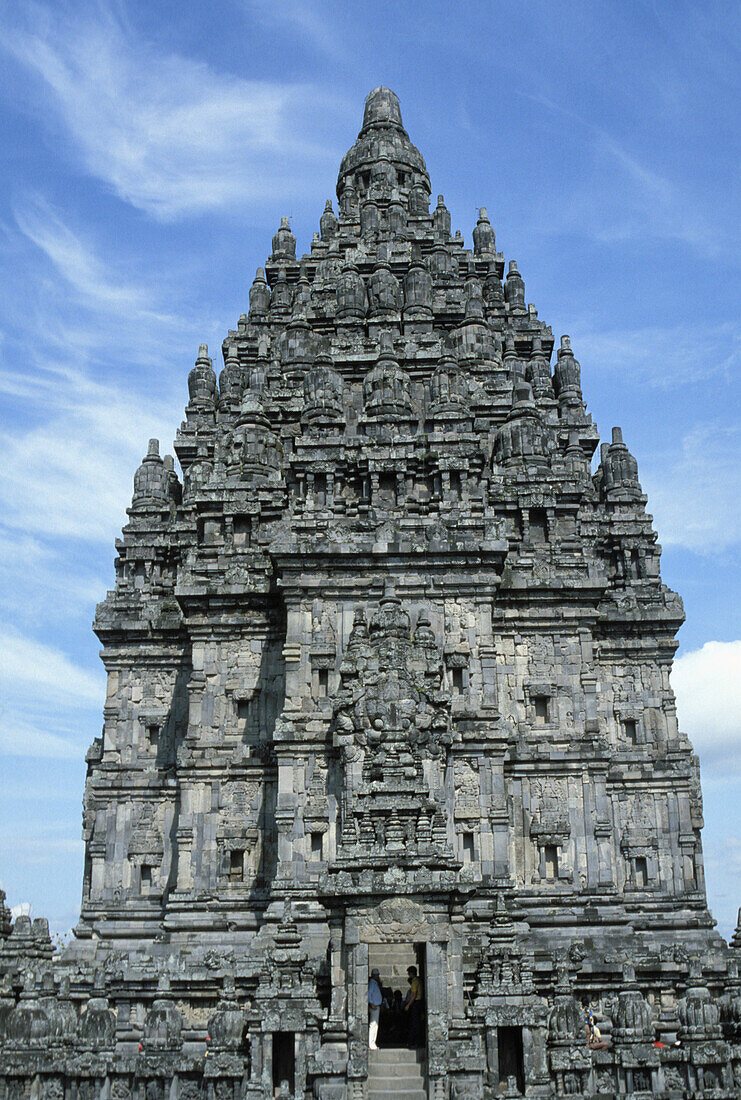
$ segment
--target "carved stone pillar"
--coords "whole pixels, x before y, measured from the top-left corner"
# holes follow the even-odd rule
[[[348,1074],[351,1096],[358,1098],[357,1083],[367,1081],[368,1067],[368,1004],[367,995],[369,976],[369,949],[367,943],[356,943],[349,952],[347,980],[349,1047]]]
[[[448,1000],[447,943],[428,942],[426,955],[427,1039],[428,1061],[429,1095],[432,1100],[441,1100],[447,1093],[448,1050],[447,1049],[449,1013]]]

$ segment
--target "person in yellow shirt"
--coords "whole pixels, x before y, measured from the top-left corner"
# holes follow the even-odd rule
[[[407,970],[409,989],[405,999],[404,1010],[408,1015],[408,1048],[424,1047],[423,1005],[424,1001],[424,993],[423,984],[415,966],[409,966]]]

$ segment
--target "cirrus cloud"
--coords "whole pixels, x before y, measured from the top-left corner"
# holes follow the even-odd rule
[[[158,50],[135,33],[102,4],[88,17],[65,18],[64,14],[39,4],[29,6],[28,28],[8,28],[3,44],[23,69],[34,76],[87,171],[103,182],[122,200],[162,221],[233,205],[298,194],[314,176],[318,185],[338,156],[331,125],[343,111],[335,95],[312,85],[249,79],[215,70],[202,60]]]

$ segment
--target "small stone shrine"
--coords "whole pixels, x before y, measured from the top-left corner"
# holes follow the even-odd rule
[[[526,297],[523,275],[496,250],[494,230],[483,208],[467,249],[440,195],[433,204],[426,164],[403,127],[397,96],[379,87],[368,96],[361,132],[339,167],[336,213],[328,200],[309,252],[301,257],[285,217],[249,292],[249,310],[225,339],[219,376],[204,345],[188,378],[189,402],[174,446],[183,479],[154,439],[134,478],[134,497],[117,551],[115,588],[97,609],[95,625],[108,678],[103,730],[87,752],[82,908],[74,942],[54,956],[45,921],[0,914],[0,1100],[373,1100],[397,1096],[449,1100],[528,1096],[729,1098],[741,1096],[741,931],[726,945],[707,908],[701,847],[702,803],[697,758],[678,727],[669,676],[683,604],[660,580],[660,550],[632,456],[617,427],[590,471],[599,436],[583,400],[579,365],[567,335],[557,343]],[[410,961],[423,977],[425,1048],[413,1052],[379,1034],[380,1051],[368,1051],[369,970],[404,993]],[[603,1049],[586,1044],[586,1007],[602,1031]]]

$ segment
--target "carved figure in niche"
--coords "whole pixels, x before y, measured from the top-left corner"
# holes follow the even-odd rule
[[[458,1079],[453,1081],[452,1086],[452,1094],[453,1100],[479,1100],[480,1094],[480,1087],[477,1081],[462,1080]]]
[[[402,300],[401,289],[398,281],[386,263],[380,260],[371,276],[368,287],[368,297],[372,312],[387,311],[397,312],[401,309]]]
[[[334,729],[336,742],[351,754],[354,746],[374,752],[390,752],[394,755],[405,752],[438,756],[452,741],[448,696],[442,687],[442,666],[429,619],[423,615],[411,640],[409,616],[397,598],[388,590],[367,626],[363,609],[356,610],[353,628],[340,670],[341,682],[334,703]]]
[[[624,804],[623,813],[626,827],[630,829],[649,831],[654,830],[656,826],[654,802],[651,796],[635,795]]]
[[[454,778],[456,791],[456,816],[466,816],[479,817],[479,795],[480,791],[478,774],[472,764],[467,762],[456,761]]]
[[[223,818],[233,823],[241,821],[250,815],[254,816],[253,808],[260,789],[258,782],[236,782],[228,785],[225,792]]]
[[[164,854],[164,817],[166,812],[167,804],[163,803],[156,807],[150,803],[142,803],[135,809],[132,829],[128,848],[129,858],[141,862],[145,856],[150,863],[161,864]]]
[[[568,791],[567,779],[545,776],[547,777],[534,777],[531,781],[531,788],[533,796],[537,799],[540,804],[541,808],[554,811],[559,810],[566,812]]]
[[[614,1090],[614,1078],[612,1072],[608,1070],[601,1070],[596,1076],[596,1091],[599,1093],[612,1093]]]
[[[634,1069],[633,1074],[633,1087],[635,1091],[651,1091],[651,1072],[643,1069]]]

